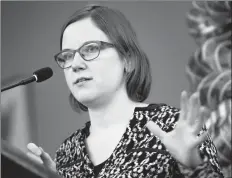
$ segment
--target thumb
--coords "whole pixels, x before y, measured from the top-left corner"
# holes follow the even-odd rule
[[[146,126],[154,135],[159,137],[160,139],[164,139],[163,138],[165,134],[165,132],[161,130],[161,129],[157,124],[152,121],[149,121],[146,125]]]
[[[43,161],[45,166],[49,168],[53,171],[56,171],[56,164],[55,163],[48,153],[44,151],[42,147],[39,147],[40,151],[41,149],[41,153],[40,157]]]

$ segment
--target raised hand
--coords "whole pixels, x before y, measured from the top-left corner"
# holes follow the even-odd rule
[[[179,118],[177,124],[174,129],[170,132],[166,132],[162,131],[158,125],[151,121],[147,123],[147,127],[152,133],[160,138],[162,142],[175,159],[184,165],[188,167],[193,168],[200,164],[202,161],[199,154],[197,146],[207,139],[207,132],[202,133],[204,134],[199,135],[200,131],[202,128],[205,121],[209,114],[207,110],[200,106],[199,93],[194,93],[189,99],[187,94],[184,90],[181,95],[181,108]]]
[[[56,173],[56,165],[54,161],[52,159],[49,154],[44,151],[41,147],[39,147],[33,143],[29,143],[27,146],[27,147],[29,151],[27,154],[27,156],[36,162],[43,165],[45,168],[46,169],[50,171],[51,172]]]

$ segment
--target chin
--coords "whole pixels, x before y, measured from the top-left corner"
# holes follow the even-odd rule
[[[87,93],[81,92],[76,95],[74,95],[77,100],[84,105],[86,105],[86,106],[94,102],[97,98],[97,97],[89,92]]]

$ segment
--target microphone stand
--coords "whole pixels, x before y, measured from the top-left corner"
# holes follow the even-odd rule
[[[1,92],[3,92],[10,89],[21,85],[25,85],[32,82],[36,81],[37,78],[34,74],[33,77],[31,77],[27,79],[21,81],[17,83],[6,87],[1,89]]]
[[[52,77],[53,73],[52,69],[50,67],[47,67],[40,69],[34,72],[32,77],[25,79],[17,83],[1,89],[1,92],[5,91],[18,86],[21,85],[25,85],[32,82],[36,81],[37,82],[42,82],[46,80],[51,77]]]
[[[19,83],[15,84],[12,85],[1,89],[1,92],[3,92],[12,88],[16,87],[20,85]]]

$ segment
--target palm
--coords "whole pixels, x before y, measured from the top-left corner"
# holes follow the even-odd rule
[[[197,152],[197,146],[206,139],[206,132],[200,136],[198,136],[202,127],[204,122],[204,118],[206,113],[204,109],[200,108],[199,98],[196,94],[192,96],[188,99],[186,93],[183,93],[181,99],[181,109],[179,119],[177,124],[174,130],[170,132],[164,132],[152,121],[147,124],[148,129],[161,139],[161,140],[165,146],[175,159],[176,159],[181,163],[188,166],[192,166],[192,163]],[[196,118],[200,119],[196,122]]]

